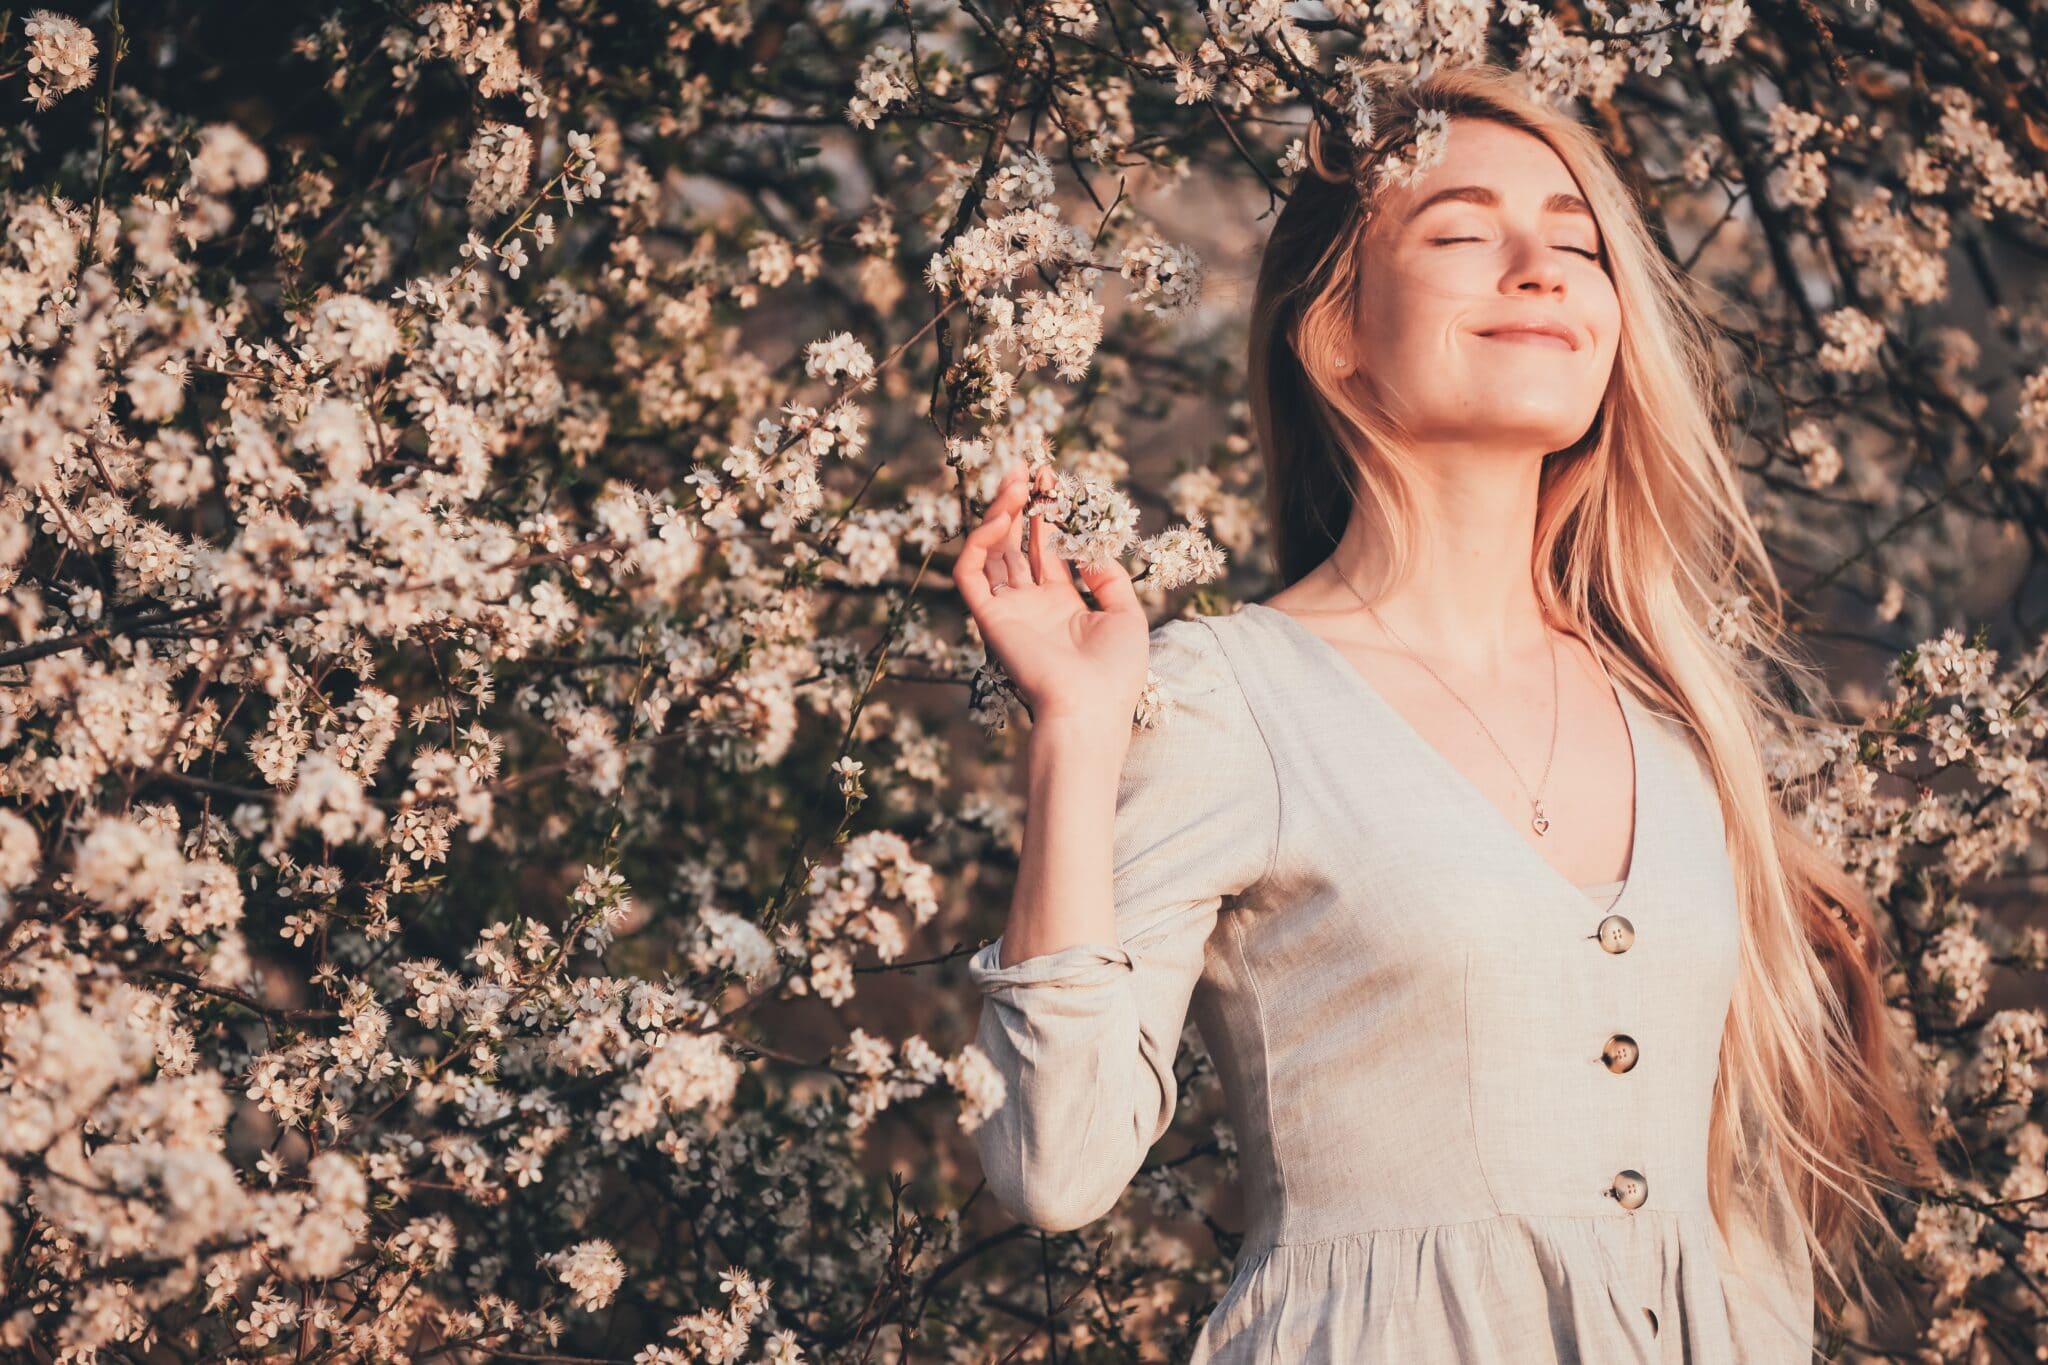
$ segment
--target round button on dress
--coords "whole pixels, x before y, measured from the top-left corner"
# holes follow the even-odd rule
[[[1601,920],[1596,931],[1601,947],[1610,954],[1619,954],[1627,951],[1633,946],[1635,935],[1632,923],[1625,917],[1618,914],[1610,914]]]
[[[1648,1186],[1646,1178],[1640,1173],[1633,1170],[1623,1170],[1615,1176],[1610,1193],[1623,1208],[1633,1210],[1640,1208],[1647,1199]]]
[[[1608,1069],[1617,1074],[1626,1073],[1634,1067],[1639,1059],[1640,1050],[1634,1039],[1624,1034],[1615,1034],[1607,1040],[1601,1054],[1601,1059]]]

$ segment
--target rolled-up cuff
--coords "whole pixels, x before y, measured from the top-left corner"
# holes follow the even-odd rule
[[[1006,967],[999,965],[1003,939],[999,936],[970,957],[968,964],[969,979],[986,995],[1012,987],[1041,986],[1084,988],[1105,985],[1129,974],[1134,968],[1128,953],[1119,946],[1093,943],[1079,944],[1029,958]]]

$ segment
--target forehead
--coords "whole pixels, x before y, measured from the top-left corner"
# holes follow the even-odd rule
[[[1550,211],[1591,217],[1591,211],[1568,167],[1547,142],[1529,132],[1487,119],[1455,116],[1448,121],[1444,155],[1411,185],[1391,186],[1381,192],[1380,201],[1386,218],[1398,223],[1435,201],[1467,202],[1485,204],[1531,204]]]

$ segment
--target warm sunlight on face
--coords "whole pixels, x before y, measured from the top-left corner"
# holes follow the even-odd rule
[[[1568,446],[1588,431],[1610,378],[1620,326],[1618,298],[1603,265],[1601,235],[1564,163],[1540,138],[1493,121],[1453,117],[1443,158],[1413,184],[1380,191],[1372,239],[1363,251],[1356,365],[1419,447],[1452,443],[1539,455]]]

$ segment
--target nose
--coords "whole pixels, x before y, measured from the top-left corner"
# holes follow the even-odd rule
[[[1549,294],[1563,292],[1567,278],[1563,266],[1554,253],[1542,240],[1539,233],[1518,232],[1511,234],[1510,259],[1502,281],[1502,292]]]

